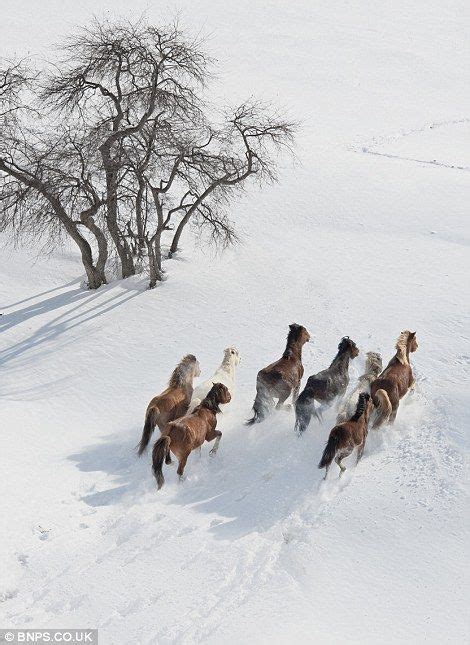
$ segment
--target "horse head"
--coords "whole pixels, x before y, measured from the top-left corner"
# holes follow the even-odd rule
[[[377,377],[383,368],[382,359],[379,353],[371,351],[366,353],[366,363],[365,370],[367,374],[372,374]]]
[[[226,362],[235,366],[239,365],[241,358],[238,349],[232,346],[227,348],[224,351],[224,362]]]
[[[416,338],[416,331],[414,332],[409,332],[409,336],[408,340],[409,346],[409,351],[411,352],[415,352],[418,348],[418,342]]]
[[[348,336],[344,336],[341,340],[338,346],[338,352],[343,353],[347,351],[350,353],[350,357],[353,358],[357,357],[359,354],[359,350],[356,344]]]
[[[298,342],[302,345],[310,341],[310,335],[306,328],[296,323],[289,324],[289,329],[288,342]]]
[[[231,397],[230,393],[228,389],[224,384],[220,383],[214,383],[211,388],[211,389],[205,398],[203,404],[210,409],[215,413],[220,411],[219,404],[226,404],[231,401]]]

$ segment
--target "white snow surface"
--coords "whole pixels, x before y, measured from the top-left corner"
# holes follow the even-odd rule
[[[0,414],[2,430],[2,524],[1,627],[98,627],[102,643],[468,643],[469,542],[468,479],[470,348],[469,344],[470,52],[470,6],[468,2],[301,2],[192,0],[158,6],[144,2],[62,1],[3,0],[0,28],[0,53],[48,55],[49,45],[74,24],[88,20],[91,14],[136,16],[145,9],[152,20],[163,23],[179,9],[182,24],[208,37],[208,48],[219,60],[213,96],[222,103],[236,102],[254,94],[275,102],[301,123],[295,164],[283,161],[279,183],[261,191],[250,188],[231,210],[242,234],[242,244],[222,254],[203,252],[187,235],[179,258],[166,263],[168,281],[148,292],[144,276],[115,282],[93,293],[82,289],[82,269],[74,249],[43,258],[33,244],[13,250],[3,235],[0,262]],[[329,365],[341,336],[351,335],[363,352],[351,365],[352,384],[362,369],[365,351],[378,350],[388,362],[401,329],[416,329],[420,349],[412,357],[418,391],[403,401],[395,426],[370,433],[363,459],[356,468],[352,458],[341,481],[333,467],[326,483],[316,466],[335,416],[332,411],[299,438],[294,435],[292,412],[279,412],[260,425],[245,427],[254,395],[257,370],[281,356],[289,322],[305,324],[313,338],[304,351],[305,377]],[[214,372],[227,345],[236,345],[242,356],[234,399],[218,423],[223,435],[217,456],[210,460],[207,445],[188,459],[185,483],[178,484],[174,466],[165,468],[166,486],[157,494],[148,455],[139,460],[135,453],[148,400],[162,390],[178,359],[190,351],[200,359],[203,380]]]

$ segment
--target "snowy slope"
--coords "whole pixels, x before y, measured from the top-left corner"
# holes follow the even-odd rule
[[[468,76],[470,12],[466,3],[378,3],[240,2],[231,7],[203,0],[177,4],[192,30],[210,34],[209,48],[220,60],[220,77],[214,92],[224,103],[254,93],[281,103],[302,125],[296,164],[284,163],[277,186],[251,191],[232,209],[243,235],[242,245],[221,255],[205,255],[186,238],[182,257],[168,262],[168,282],[149,293],[142,278],[117,282],[94,293],[81,290],[81,269],[73,250],[38,260],[34,249],[2,247],[0,262],[0,417],[2,421],[2,517],[9,519],[2,535],[1,624],[11,627],[99,627],[101,643],[344,643],[454,643],[469,640],[465,597],[469,590],[468,438],[469,314],[469,134],[470,94]],[[330,413],[299,440],[294,436],[292,415],[281,411],[262,425],[246,428],[257,370],[281,354],[289,322],[302,322],[313,336],[303,355],[307,375],[329,364],[341,336],[348,333],[364,351],[379,350],[387,361],[401,329],[416,329],[420,346],[413,359],[418,381],[417,393],[403,402],[395,427],[370,435],[362,463],[324,484],[316,466],[333,419]],[[191,455],[184,484],[178,485],[174,468],[166,468],[167,485],[157,495],[148,457],[138,460],[134,452],[148,399],[161,390],[178,359],[189,350],[199,356],[204,379],[219,365],[223,348],[233,343],[242,354],[234,400],[219,426],[224,434],[217,457]],[[62,31],[97,10],[97,2],[7,2],[6,19],[0,27],[0,51],[44,51]],[[128,10],[124,2],[99,3],[102,10]],[[350,366],[353,377],[361,373],[362,356]]]

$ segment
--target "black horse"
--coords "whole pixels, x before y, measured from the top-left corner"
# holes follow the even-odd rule
[[[295,410],[296,415],[295,430],[300,434],[308,427],[313,413],[320,420],[320,414],[315,408],[315,401],[328,405],[338,396],[344,395],[349,383],[349,376],[348,369],[350,360],[358,356],[359,350],[354,342],[347,335],[339,343],[337,353],[329,368],[309,377],[305,387],[296,401]]]

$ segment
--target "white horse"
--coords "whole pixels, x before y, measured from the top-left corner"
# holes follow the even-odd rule
[[[191,413],[201,402],[211,389],[214,383],[221,383],[227,387],[232,397],[233,397],[235,382],[235,367],[239,364],[241,359],[238,350],[234,347],[229,347],[224,350],[224,356],[221,364],[212,377],[199,384],[194,388],[193,393],[187,414]],[[222,410],[226,407],[222,404],[221,408]]]
[[[379,353],[373,352],[367,352],[366,356],[365,373],[359,377],[356,385],[339,403],[336,423],[338,424],[349,420],[354,413],[358,402],[359,394],[364,392],[369,393],[371,384],[378,376],[382,370],[382,359]]]

